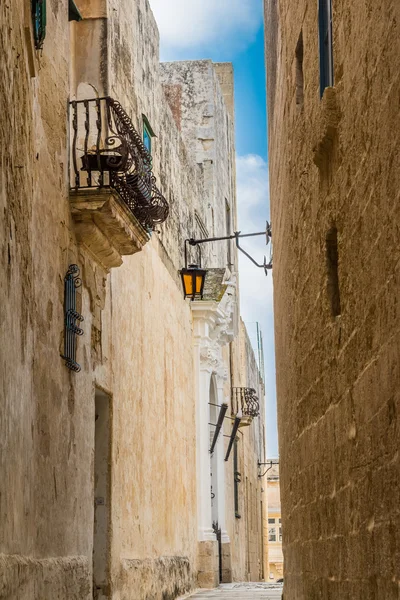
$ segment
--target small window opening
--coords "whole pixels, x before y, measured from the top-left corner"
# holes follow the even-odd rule
[[[303,34],[301,31],[299,38],[296,48],[295,54],[296,56],[296,105],[300,108],[302,108],[304,103],[304,87],[303,64],[303,57],[304,53],[303,40]]]
[[[319,22],[319,37],[320,59],[320,95],[322,98],[325,88],[333,86],[334,79],[333,64],[333,52],[332,29],[332,0],[319,0],[319,12],[318,16]]]
[[[214,209],[213,207],[209,207],[211,208],[211,226],[212,234],[215,235],[215,220]]]
[[[268,541],[271,542],[275,542],[277,541],[276,528],[275,523],[275,519],[268,518],[268,526],[269,524],[268,531]],[[272,527],[270,526],[273,525]]]
[[[152,138],[156,136],[155,135],[153,130],[146,116],[142,114],[143,120],[143,143],[145,147],[149,153],[150,155],[152,152]]]
[[[228,202],[225,198],[226,225],[226,236],[228,236],[232,235],[231,211],[231,210]],[[228,239],[227,244],[227,262],[228,266],[232,266],[232,241]]]
[[[333,227],[328,233],[326,239],[326,251],[328,275],[328,295],[331,305],[332,315],[336,317],[341,314],[341,304],[339,283],[338,270],[339,261],[338,250],[338,235],[336,227]]]

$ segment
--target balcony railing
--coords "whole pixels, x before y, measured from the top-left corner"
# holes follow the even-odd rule
[[[154,229],[155,225],[165,221],[169,212],[168,203],[156,186],[156,180],[152,172],[152,159],[130,119],[119,103],[110,97],[71,101],[71,189],[75,190],[111,187],[116,190],[123,201],[145,229]]]
[[[243,417],[255,417],[259,416],[260,407],[258,397],[256,393],[255,389],[251,388],[239,387],[232,387],[232,410],[235,415],[241,408]]]

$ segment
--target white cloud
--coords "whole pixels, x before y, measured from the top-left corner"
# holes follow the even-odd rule
[[[246,39],[251,40],[261,24],[262,18],[262,0],[150,0],[150,4],[156,19],[160,31],[161,43],[164,48],[180,50],[197,48],[216,43],[224,46],[227,42],[237,44],[238,40],[242,44]]]
[[[265,231],[266,221],[269,217],[269,185],[267,164],[259,155],[248,155],[237,158],[237,186],[238,208],[238,226],[242,234]],[[267,314],[272,315],[272,277],[271,272],[265,278],[264,270],[253,265],[249,259],[240,253],[240,280],[242,311],[245,320],[257,316],[257,320],[263,320]],[[265,236],[242,238],[241,245],[259,264],[263,263],[265,255],[269,263],[270,253],[270,245],[266,247],[266,240]]]
[[[241,312],[254,346],[256,342],[256,322],[259,323],[263,336],[265,360],[266,394],[267,406],[267,444],[269,453],[277,455],[276,406],[275,375],[273,307],[273,287],[272,270],[266,278],[263,269],[257,267],[243,254],[239,253],[239,269]],[[238,229],[243,233],[251,233],[265,230],[266,221],[269,217],[269,183],[267,163],[258,155],[237,156]],[[266,246],[266,240],[264,236],[250,238],[241,238],[241,246],[259,263],[263,263],[265,254],[268,263],[270,256],[270,246]]]

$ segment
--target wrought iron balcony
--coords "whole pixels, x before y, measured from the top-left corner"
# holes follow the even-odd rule
[[[134,216],[145,229],[151,230],[158,224],[165,221],[169,212],[168,203],[156,186],[156,180],[152,172],[152,159],[127,114],[119,103],[110,97],[71,101],[71,130],[72,134],[71,147],[71,190],[84,190],[110,188],[114,189]]]
[[[240,408],[242,411],[243,417],[249,417],[253,418],[259,416],[260,407],[258,397],[256,394],[256,390],[252,388],[238,387],[232,387],[232,409],[234,414],[237,414]]]

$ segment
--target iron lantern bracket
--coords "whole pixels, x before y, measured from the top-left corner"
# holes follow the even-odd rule
[[[279,465],[279,460],[269,460],[271,461],[263,462],[258,462],[258,467],[260,470],[260,474],[259,472],[258,478],[262,478],[266,475],[268,471],[272,469],[273,466],[278,465]],[[261,472],[261,467],[266,465],[270,465],[269,466],[262,475]]]
[[[264,235],[266,236],[266,243],[268,244],[272,238],[271,226],[267,220],[265,231],[247,234],[243,234],[239,231],[234,232],[232,235],[219,237],[214,237],[202,239],[198,239],[190,238],[185,240],[185,268],[187,268],[188,262],[187,243],[191,246],[199,246],[202,244],[211,242],[235,240],[236,246],[253,264],[259,268],[263,268],[267,276],[268,270],[272,269],[272,258],[268,263],[265,255],[264,257],[264,262],[260,264],[247,252],[240,246],[239,239]],[[199,264],[201,267],[201,249],[199,248],[200,252],[199,260]]]

